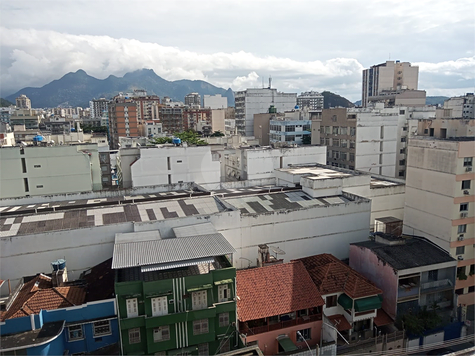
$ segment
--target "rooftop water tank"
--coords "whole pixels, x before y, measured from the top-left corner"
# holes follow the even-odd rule
[[[56,271],[64,269],[66,265],[66,261],[63,259],[58,259],[58,260],[51,263],[52,266],[54,271]]]
[[[175,138],[175,137],[172,139],[172,143],[176,145],[177,146],[181,144],[181,139],[179,138]]]
[[[33,141],[36,142],[42,142],[44,139],[44,137],[40,135],[37,135],[33,137]]]

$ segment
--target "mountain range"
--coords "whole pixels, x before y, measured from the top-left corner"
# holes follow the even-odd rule
[[[160,77],[152,69],[143,69],[128,73],[121,77],[111,75],[105,79],[98,79],[89,75],[83,70],[68,73],[61,78],[53,81],[40,88],[26,87],[6,97],[8,101],[14,102],[19,95],[24,94],[31,99],[32,107],[40,108],[61,106],[82,107],[88,107],[91,99],[105,98],[109,99],[121,92],[126,93],[133,92],[134,89],[145,89],[149,95],[167,96],[176,101],[183,101],[186,95],[193,92],[197,92],[202,96],[220,94],[228,99],[228,106],[234,106],[234,94],[232,90],[220,88],[201,80],[186,80],[168,81]]]

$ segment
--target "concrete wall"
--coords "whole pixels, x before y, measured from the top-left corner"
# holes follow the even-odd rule
[[[25,196],[58,194],[65,193],[100,190],[102,186],[98,152],[97,145],[79,145],[75,146],[31,147],[25,147],[22,155],[19,147],[3,148],[0,152],[1,171],[0,176],[0,198],[13,198]],[[26,171],[22,168],[22,159],[25,163]],[[25,177],[28,183],[28,192],[25,186]]]
[[[398,272],[381,260],[369,249],[354,245],[350,245],[349,260],[350,267],[357,271],[370,280],[379,288],[383,291],[383,297],[382,308],[388,315],[394,319],[396,318],[397,304]]]
[[[162,184],[171,184],[185,182],[205,183],[220,182],[220,162],[212,160],[211,150],[209,146],[197,146],[195,147],[168,147],[140,149],[140,158],[131,165],[131,175],[133,187],[139,187]]]

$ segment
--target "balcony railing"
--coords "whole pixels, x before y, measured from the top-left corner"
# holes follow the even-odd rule
[[[452,282],[448,279],[444,279],[440,280],[434,281],[423,283],[422,282],[421,289],[421,293],[426,293],[435,291],[440,290],[449,289],[453,287],[453,286]]]
[[[322,320],[322,314],[316,314],[314,315],[299,317],[295,319],[283,321],[271,324],[253,327],[249,327],[247,322],[240,324],[240,332],[245,334],[250,335],[258,334],[267,332],[286,328],[297,325],[304,324],[317,321]]]

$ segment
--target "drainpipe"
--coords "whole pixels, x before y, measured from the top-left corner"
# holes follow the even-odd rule
[[[119,333],[120,354],[121,355],[123,355],[123,348],[122,337],[120,321],[120,315],[118,305],[118,297],[116,294],[115,301],[115,309],[117,317]]]

